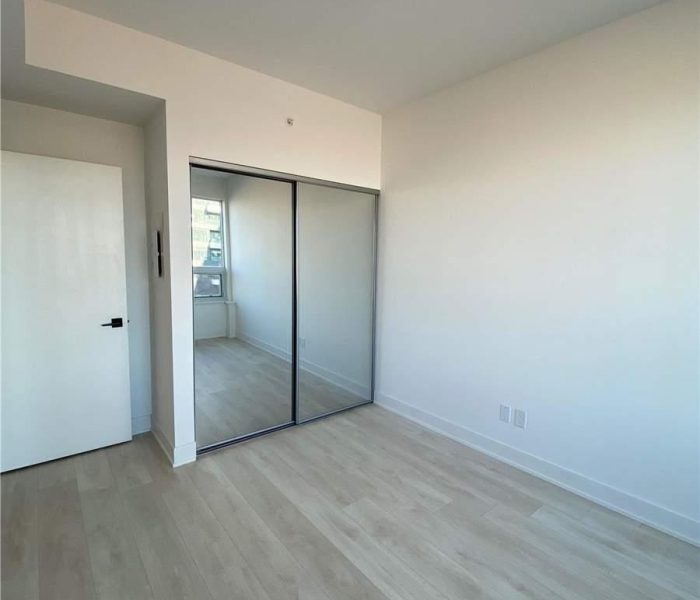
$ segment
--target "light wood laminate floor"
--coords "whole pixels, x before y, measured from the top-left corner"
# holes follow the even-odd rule
[[[195,341],[196,439],[198,448],[290,422],[292,417],[291,394],[291,367],[290,362],[236,338],[214,338]],[[298,408],[300,419],[304,420],[362,403],[365,399],[301,368],[299,378],[299,397]]]
[[[2,475],[2,598],[7,600],[160,599],[360,600],[503,599],[667,600],[697,598],[700,550],[598,506],[422,428],[372,405],[250,441],[200,458],[196,463],[171,470],[150,434],[136,438],[133,442]]]

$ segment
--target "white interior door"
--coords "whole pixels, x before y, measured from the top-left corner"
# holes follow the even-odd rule
[[[1,467],[4,471],[58,458],[131,439],[131,429],[121,169],[115,167],[2,151],[2,321],[1,348],[2,382]],[[114,318],[122,318],[125,326],[116,328],[100,326]]]

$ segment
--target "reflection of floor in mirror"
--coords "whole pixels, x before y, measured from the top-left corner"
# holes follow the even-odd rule
[[[289,422],[291,418],[291,373],[290,362],[238,339],[224,338],[215,338],[195,341],[195,352],[196,439],[198,447],[207,445]],[[302,420],[363,402],[362,398],[304,370],[300,370],[299,386],[299,410]]]

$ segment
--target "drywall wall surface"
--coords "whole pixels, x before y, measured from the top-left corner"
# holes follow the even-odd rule
[[[208,170],[200,168],[193,168],[190,173],[190,188],[192,197],[217,200],[224,202],[228,199],[228,175],[218,171]]]
[[[229,182],[228,216],[232,299],[235,306],[235,336],[287,359],[291,358],[292,340],[292,185],[285,182],[235,175],[230,175]]]
[[[218,338],[228,336],[228,309],[226,301],[203,301],[194,303],[194,340]]]
[[[370,187],[378,187],[380,174],[381,117],[377,114],[164,40],[42,0],[26,0],[25,5],[26,63],[162,98],[169,102],[168,126],[179,133],[169,143],[183,143],[181,150],[191,155]],[[286,117],[294,118],[294,126],[287,126]]]
[[[129,326],[129,361],[133,432],[138,433],[150,430],[151,410],[150,330],[146,214],[144,184],[144,137],[142,128],[124,124],[12,101],[2,100],[2,146],[4,150],[118,166],[122,169],[122,182],[124,206],[126,283]]]
[[[383,175],[380,226],[378,397],[385,404],[560,482],[568,477],[570,487],[690,539],[699,535],[698,262],[698,3],[667,2],[386,114],[383,123]],[[527,410],[526,430],[498,421],[500,403]]]
[[[153,430],[158,440],[171,459],[175,448],[172,370],[172,329],[170,285],[171,276],[168,255],[169,228],[167,219],[168,205],[166,110],[164,106],[153,115],[144,128],[145,148],[145,180],[147,215],[149,234],[149,252],[151,323],[151,350],[153,393]],[[156,234],[159,230],[161,235],[163,252],[162,273],[158,273]]]
[[[27,64],[166,99],[167,111],[167,152],[169,252],[170,268],[172,338],[172,358],[175,447],[194,448],[193,349],[189,207],[189,158],[195,156],[374,188],[378,187],[380,178],[381,116],[373,113],[166,41],[42,0],[25,0],[25,59]],[[294,118],[294,126],[287,125],[287,117]]]

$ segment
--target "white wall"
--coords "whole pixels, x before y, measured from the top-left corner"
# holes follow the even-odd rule
[[[683,536],[700,540],[698,343],[698,3],[668,2],[508,65],[384,116],[379,315],[379,399],[389,406],[466,441]],[[497,421],[499,402],[529,411],[525,431]]]
[[[140,32],[41,0],[25,0],[25,59],[28,64],[166,99],[167,210],[170,269],[166,281],[170,287],[170,319],[157,327],[154,334],[168,339],[156,349],[171,347],[172,355],[163,360],[171,362],[173,415],[158,423],[162,443],[178,463],[195,459],[194,426],[190,216],[188,157],[196,156],[370,187],[379,187],[381,132],[381,116],[310,91]],[[296,119],[293,128],[286,125],[288,115]]]
[[[144,183],[144,148],[143,129],[134,126],[21,103],[2,100],[2,148],[6,150],[96,163],[120,167],[122,169],[125,231],[127,300],[129,324],[129,358],[133,432],[139,433],[150,429],[151,411],[151,379],[150,360],[148,275]]]
[[[166,41],[42,0],[25,0],[25,59],[27,64],[166,99],[169,272],[165,281],[171,287],[169,332],[158,326],[154,334],[172,342],[170,354],[163,359],[171,362],[172,396],[160,398],[158,403],[173,403],[172,422],[156,423],[167,451],[182,457],[175,462],[195,459],[194,420],[192,285],[190,227],[189,156],[196,156],[369,187],[378,187],[381,145],[381,117],[376,114]],[[296,120],[293,128],[286,125],[288,115]]]
[[[217,200],[224,202],[228,199],[228,181],[229,175],[216,171],[199,168],[192,168],[190,175],[190,188],[192,197]]]
[[[171,439],[163,428],[174,420],[173,391],[172,338],[162,333],[169,330],[172,317],[171,306],[169,245],[168,200],[166,118],[165,105],[152,116],[145,127],[145,184],[147,203],[147,219],[150,237],[149,243],[150,253],[149,269],[150,273],[151,343],[153,412],[152,432],[171,456],[175,454]],[[163,273],[160,278],[157,273],[156,252],[156,238],[155,233],[158,229],[162,233],[163,263]]]
[[[199,340],[226,337],[228,337],[228,314],[227,300],[214,300],[195,301],[193,313],[194,319],[194,339]]]
[[[235,336],[288,359],[291,355],[292,297],[292,191],[290,183],[231,174],[229,178],[228,214],[232,297],[235,307]]]

